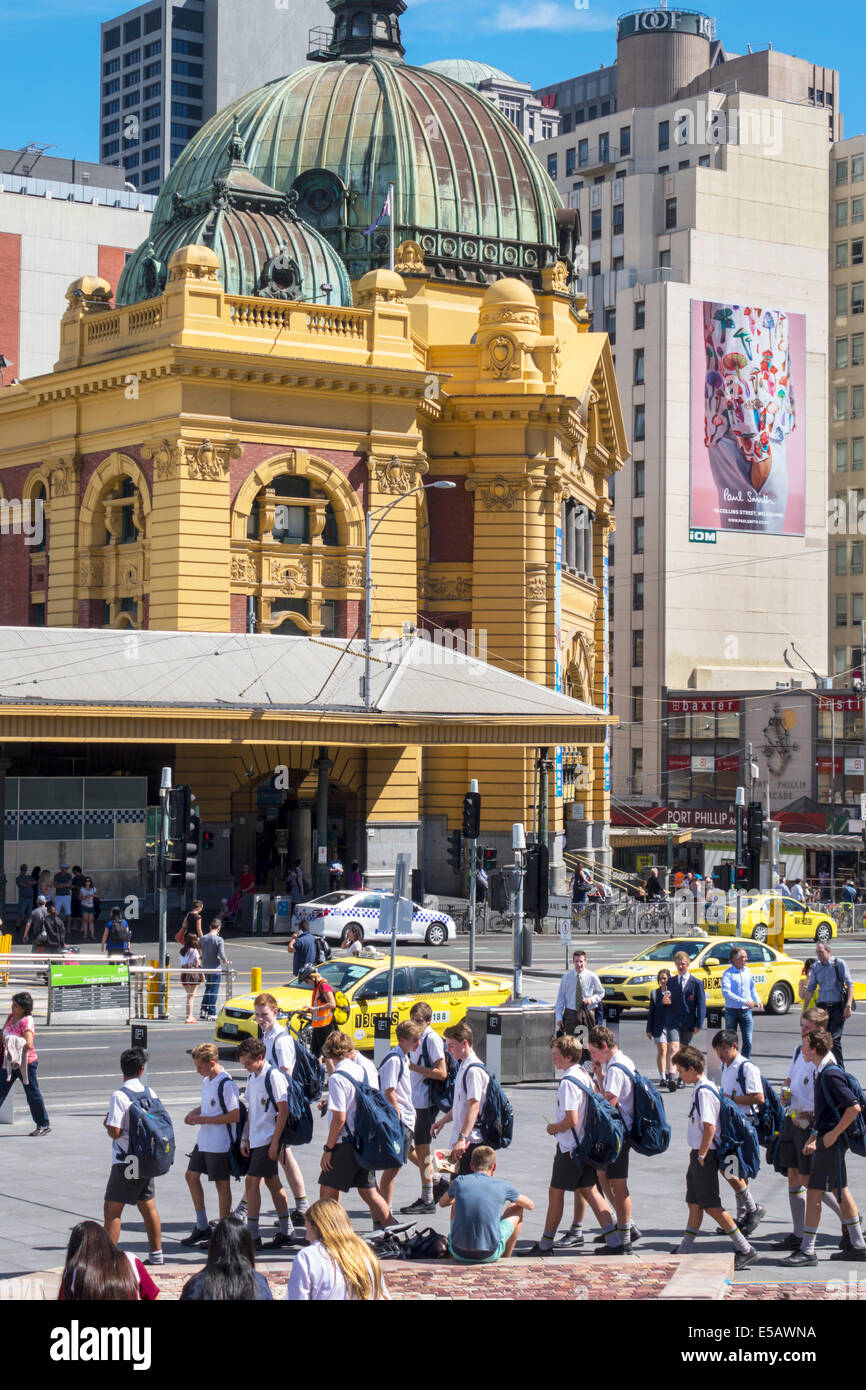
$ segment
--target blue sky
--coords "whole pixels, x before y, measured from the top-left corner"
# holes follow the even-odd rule
[[[96,159],[99,22],[124,9],[105,0],[28,0],[23,4],[0,0],[0,147],[17,149],[31,140],[54,145],[53,155]],[[409,10],[403,22],[409,61],[419,63],[447,57],[471,57],[487,61],[538,87],[584,72],[615,57],[615,17],[633,6],[593,0],[579,10],[573,0],[408,0]],[[765,12],[751,0],[728,0],[704,8],[718,19],[720,39],[733,51],[772,45],[821,65],[840,68],[842,105],[847,136],[866,129],[866,90],[858,79],[866,54],[862,0],[840,0],[820,9],[810,0],[790,0],[780,9]]]

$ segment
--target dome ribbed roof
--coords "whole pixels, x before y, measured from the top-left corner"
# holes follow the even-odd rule
[[[367,238],[363,233],[381,214],[390,182],[395,184],[396,241],[418,240],[432,275],[486,282],[503,274],[522,274],[536,282],[542,268],[560,259],[559,194],[521,133],[484,97],[441,73],[371,56],[362,60],[337,59],[310,66],[242,97],[211,119],[191,140],[167,177],[153,216],[153,237],[171,217],[174,197],[190,198],[209,189],[217,175],[235,121],[245,143],[247,164],[254,175],[284,193],[297,186],[300,216],[321,231],[347,264],[353,280],[388,261],[388,233],[386,224]]]
[[[479,87],[481,83],[490,80],[512,84],[517,81],[512,76],[498,68],[480,61],[468,59],[445,59],[423,64],[425,70],[434,72],[473,87]]]

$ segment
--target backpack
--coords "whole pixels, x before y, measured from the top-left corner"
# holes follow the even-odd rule
[[[785,1116],[784,1108],[773,1086],[761,1074],[760,1078],[764,1099],[764,1103],[755,1108],[755,1126],[760,1143],[770,1148],[781,1133]],[[742,1063],[736,1076],[741,1090],[745,1095],[744,1076],[744,1063]]]
[[[853,1093],[857,1104],[861,1107],[860,1112],[841,1136],[841,1140],[852,1154],[866,1158],[866,1096],[858,1079],[841,1067],[837,1065],[815,1073],[820,1082],[825,1101],[830,1106],[836,1123],[841,1119],[841,1112],[829,1096],[824,1078],[827,1071],[834,1070],[838,1073]]]
[[[844,977],[844,968],[839,960],[835,958],[833,962],[837,981],[837,985],[844,1001],[847,991],[847,987]],[[851,1001],[850,1006],[853,1012],[857,1010],[857,1005],[853,987],[851,988]]]
[[[484,1104],[479,1113],[476,1123],[481,1132],[483,1143],[496,1150],[510,1146],[514,1130],[514,1115],[512,1106],[503,1091],[496,1077],[479,1062],[473,1062],[466,1068],[465,1075],[474,1068],[479,1067],[487,1073],[489,1079]]]
[[[325,1078],[325,1071],[322,1062],[314,1056],[299,1039],[295,1039],[296,1060],[292,1076],[307,1102],[317,1102],[322,1096]]]
[[[379,1171],[401,1167],[404,1162],[404,1131],[400,1116],[381,1091],[375,1090],[366,1079],[359,1081],[344,1070],[338,1073],[352,1083],[356,1092],[356,1106],[354,1116],[354,1131],[350,1138],[360,1166],[369,1170]]]
[[[736,1106],[732,1100],[719,1092],[720,1112],[718,1131],[718,1152],[720,1168],[726,1171],[727,1160],[732,1156],[736,1157],[739,1177],[748,1180],[756,1176],[760,1168],[760,1151],[756,1129],[740,1107]],[[695,1097],[701,1088],[712,1089],[704,1083],[700,1083],[695,1089]],[[694,1113],[695,1103],[693,1103],[690,1115]]]
[[[293,1078],[281,1073],[286,1081],[288,1092],[286,1098],[288,1109],[288,1116],[280,1138],[280,1147],[289,1146],[298,1146],[310,1143],[313,1137],[313,1118],[310,1106],[300,1086]],[[278,1103],[274,1098],[269,1069],[265,1074],[265,1087],[270,1105],[278,1114]]]
[[[614,1066],[629,1076],[633,1083],[634,1118],[629,1137],[634,1151],[644,1156],[656,1156],[667,1152],[671,1137],[671,1129],[666,1117],[664,1103],[655,1086],[635,1069],[632,1073],[622,1063],[613,1062]]]
[[[438,1112],[449,1113],[453,1107],[454,1093],[454,1087],[457,1074],[457,1064],[451,1055],[446,1051],[445,1055],[446,1067],[446,1076],[444,1080],[427,1079],[430,1100],[429,1107],[434,1115]],[[422,1064],[429,1069],[432,1065],[427,1046],[426,1038],[421,1047]]]
[[[429,1227],[422,1231],[417,1231],[409,1235],[405,1243],[406,1249],[406,1258],[413,1260],[422,1260],[441,1259],[449,1257],[448,1239],[445,1235]]]
[[[578,1081],[573,1076],[568,1078],[583,1091],[587,1099],[583,1140],[578,1139],[576,1129],[571,1130],[577,1144],[571,1155],[600,1168],[605,1167],[615,1162],[621,1151],[625,1135],[623,1118],[617,1109],[602,1095]]]
[[[115,944],[123,947],[124,949],[131,939],[131,932],[129,927],[125,920],[118,921],[120,922],[113,921],[109,923],[108,930],[108,945]]]
[[[242,1138],[247,1118],[247,1108],[245,1102],[241,1097],[239,1101],[239,1122],[234,1126],[228,1125],[230,1143],[228,1152],[230,1169],[233,1178],[242,1178],[246,1176],[249,1164],[249,1157],[242,1154],[241,1149]],[[228,1113],[228,1108],[225,1103],[223,1093],[225,1085],[231,1079],[225,1075],[218,1084],[218,1100],[223,1113]]]
[[[175,1138],[171,1120],[163,1103],[147,1087],[140,1093],[125,1087],[119,1088],[130,1098],[128,1154],[138,1160],[138,1176],[143,1179],[161,1176],[169,1171],[175,1159]]]
[[[329,944],[323,936],[315,936],[316,965],[326,962],[330,960],[332,956],[332,952]]]

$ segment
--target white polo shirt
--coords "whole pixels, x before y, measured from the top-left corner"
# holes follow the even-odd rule
[[[633,1077],[635,1070],[635,1063],[619,1049],[613,1055],[607,1065],[605,1073],[604,1091],[617,1096],[617,1106],[622,1117],[626,1132],[630,1134],[634,1121],[634,1086]],[[632,1075],[626,1075],[622,1068],[626,1067]]]
[[[419,1041],[418,1047],[411,1055],[411,1060],[414,1064],[422,1066],[428,1064],[431,1068],[446,1055],[444,1041],[440,1035],[428,1024]],[[412,1102],[416,1109],[428,1109],[430,1105],[430,1084],[427,1078],[411,1073]],[[422,1053],[426,1054],[427,1064]]]
[[[351,1138],[354,1132],[354,1115],[356,1107],[356,1087],[345,1077],[353,1077],[359,1082],[366,1080],[373,1089],[380,1090],[378,1073],[374,1065],[357,1052],[354,1057],[341,1061],[330,1077],[328,1085],[328,1112],[343,1112],[345,1116],[345,1123],[338,1138],[338,1142]]]
[[[457,1142],[461,1135],[468,1135],[468,1143],[478,1143],[482,1142],[482,1133],[477,1123],[471,1131],[465,1131],[465,1122],[469,1104],[474,1100],[479,1100],[478,1115],[483,1111],[489,1083],[489,1075],[474,1052],[471,1048],[465,1060],[460,1064],[455,1081],[454,1100],[452,1112],[453,1121],[451,1138],[452,1146]]]
[[[277,1024],[267,1032],[261,1035],[266,1048],[266,1060],[272,1066],[293,1076],[296,1060],[296,1049],[295,1042],[285,1027]]]
[[[396,1098],[402,1124],[414,1130],[416,1114],[412,1099],[411,1075],[406,1054],[397,1045],[386,1057],[379,1068],[379,1077],[380,1087],[383,1093],[393,1088],[396,1092]]]
[[[111,1096],[107,1117],[107,1124],[114,1128],[119,1128],[123,1131],[119,1138],[112,1140],[112,1152],[113,1162],[122,1162],[128,1153],[129,1135],[129,1112],[132,1102],[131,1098],[118,1088]],[[139,1094],[148,1089],[139,1078],[131,1078],[122,1084],[131,1091]]]
[[[694,1098],[689,1111],[687,1126],[687,1143],[692,1150],[700,1149],[703,1141],[703,1126],[706,1122],[717,1127],[710,1148],[719,1148],[719,1125],[721,1106],[719,1089],[703,1077],[695,1088]]]
[[[221,1069],[215,1078],[203,1078],[201,1085],[200,1108],[202,1115],[208,1117],[232,1111],[239,1107],[240,1100],[238,1087],[226,1071]],[[197,1148],[204,1153],[226,1153],[230,1147],[230,1125],[201,1125],[198,1131]],[[219,1088],[223,1082],[223,1106],[220,1105]]]
[[[266,1078],[268,1076],[275,1106],[287,1099],[288,1087],[285,1079],[280,1071],[266,1062],[257,1076],[249,1072],[245,1093],[245,1098],[248,1110],[248,1141],[250,1149],[269,1146],[273,1137],[278,1113],[271,1104],[266,1087]]]
[[[577,1062],[563,1073],[557,1092],[555,1106],[556,1121],[560,1122],[568,1111],[576,1111],[578,1118],[574,1133],[570,1129],[557,1135],[558,1148],[564,1153],[570,1153],[583,1137],[586,1115],[587,1091],[592,1090],[593,1083],[582,1066]]]
[[[731,1098],[757,1092],[763,1092],[759,1068],[738,1053],[732,1062],[722,1067],[720,1090],[724,1095]],[[750,1115],[754,1114],[755,1106],[737,1108]],[[743,1068],[743,1085],[741,1086],[738,1075],[741,1067]]]
[[[803,1055],[802,1048],[800,1047],[795,1050],[788,1072],[790,1084],[792,1110],[799,1112],[814,1112],[814,1094],[815,1068],[813,1063],[807,1063]]]

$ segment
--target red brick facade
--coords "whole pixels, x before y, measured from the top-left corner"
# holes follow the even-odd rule
[[[4,383],[7,387],[19,375],[20,323],[20,292],[21,238],[19,234],[9,233],[0,233],[0,311],[0,353],[12,363],[12,367],[4,371]]]
[[[113,297],[116,293],[119,279],[125,264],[126,257],[134,248],[123,248],[100,245],[98,252],[98,276],[111,285]]]

